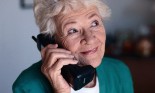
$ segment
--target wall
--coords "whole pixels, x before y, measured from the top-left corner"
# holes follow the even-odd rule
[[[110,33],[115,31],[117,29],[127,29],[129,28],[133,30],[138,29],[139,26],[144,24],[145,26],[146,21],[144,20],[147,20],[146,17],[147,16],[149,11],[147,10],[150,10],[149,3],[147,0],[106,0],[106,2],[110,7],[112,11],[111,18],[105,22],[106,28],[108,33],[110,30]]]
[[[38,30],[35,24],[32,10],[24,10],[20,9],[19,4],[19,0],[1,0],[0,5],[0,58],[0,93],[10,93],[12,92],[11,88],[12,84],[23,69],[27,68],[29,66],[33,63],[38,61],[40,58],[39,52],[38,51],[36,47],[36,44],[31,38],[32,35],[37,35],[38,31]]]
[[[19,6],[19,0],[1,0],[0,5],[0,92],[3,93],[11,93],[11,87],[13,83],[22,70],[28,67],[35,62],[36,62],[40,59],[40,55],[35,43],[31,38],[32,35],[37,35],[38,33],[38,29],[35,23],[32,9],[24,10],[22,10]],[[107,4],[111,7],[112,11],[112,16],[109,20],[105,22],[107,32],[112,31],[113,31],[118,28],[122,27],[123,28],[129,28],[127,27],[135,28],[141,22],[140,18],[128,17],[124,17],[126,16],[124,12],[127,6],[133,3],[133,1],[131,0],[107,0]]]

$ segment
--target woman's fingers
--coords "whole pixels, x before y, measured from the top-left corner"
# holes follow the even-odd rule
[[[57,44],[53,45],[51,44],[45,47],[41,50],[42,59],[43,63],[41,67],[41,70],[43,73],[48,79],[52,85],[55,90],[58,91],[64,91],[65,88],[65,92],[67,88],[69,91],[70,87],[63,77],[62,77],[61,73],[61,69],[64,65],[73,64],[77,64],[78,61],[76,60],[74,60],[74,56],[72,55],[70,51],[64,49],[58,48],[58,45]]]
[[[56,71],[61,71],[61,68],[65,65],[73,64],[77,64],[78,62],[79,61],[67,58],[62,58],[58,60],[52,67],[53,70]]]
[[[53,65],[53,66],[49,68],[47,68],[46,72],[48,76],[52,77],[56,77],[61,75],[61,68],[65,65],[73,64],[77,64],[79,62],[76,60],[70,59],[66,59],[64,58],[59,60],[54,64]]]
[[[70,51],[64,49],[56,48],[59,46],[55,45],[50,44],[50,45],[47,46],[41,50],[42,57],[43,63],[41,68],[42,72],[47,72],[45,71],[51,67],[53,67],[53,66],[56,62],[60,64],[58,65],[62,65],[58,68],[60,69],[63,64],[61,63],[64,62],[64,65],[68,64],[73,64],[75,63],[70,63],[72,59],[74,62],[75,60],[73,60],[74,57],[71,53]],[[66,60],[69,60],[67,63]]]
[[[71,54],[71,52],[67,50],[58,48],[53,48],[55,49],[51,48],[47,48],[45,51],[43,60],[44,59],[48,59],[44,57],[49,57],[49,56],[53,57],[53,55],[54,55],[57,54],[56,55],[60,53],[61,54],[62,52],[62,54],[66,54],[70,56]],[[55,53],[55,54],[51,54],[54,53]],[[60,55],[60,56],[61,56],[62,55]]]
[[[49,45],[42,49],[41,52],[42,57],[44,60],[45,56],[47,56],[45,57],[50,56],[48,55],[52,52],[60,52],[68,54],[71,54],[71,52],[67,50],[59,48],[56,48],[59,46],[56,44],[54,45],[50,44]]]
[[[50,44],[45,47],[41,49],[41,55],[43,59],[45,55],[45,51],[46,52],[48,48],[53,48],[53,49],[58,47],[58,45],[56,44]]]
[[[65,53],[63,53],[53,52],[55,53],[51,52],[48,57],[47,55],[44,60],[43,66],[47,68],[47,67],[51,67],[57,60],[62,59],[68,58],[72,59],[75,57],[73,55]]]

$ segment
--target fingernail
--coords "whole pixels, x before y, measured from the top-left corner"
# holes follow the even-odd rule
[[[80,61],[75,61],[75,63],[78,63]]]
[[[76,61],[75,59],[75,63],[78,63],[77,59]]]
[[[58,44],[54,44],[55,47],[58,47]]]

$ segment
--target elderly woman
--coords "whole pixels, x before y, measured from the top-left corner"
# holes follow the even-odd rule
[[[110,10],[104,2],[100,0],[34,0],[34,13],[36,20],[36,22],[40,29],[40,32],[43,34],[49,35],[55,39],[56,44],[50,44],[41,49],[42,60],[36,63],[21,73],[13,85],[13,93],[133,93],[133,89],[132,80],[128,67],[121,62],[117,60],[104,57],[105,47],[106,34],[103,22],[106,18],[110,16]],[[72,88],[72,84],[68,83],[64,78],[61,73],[64,66],[71,64],[75,64],[81,67],[83,66],[90,65],[96,69],[96,74],[94,74],[93,79],[87,84],[82,88],[80,90],[76,91]]]

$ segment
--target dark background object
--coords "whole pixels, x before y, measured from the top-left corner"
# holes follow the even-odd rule
[[[133,81],[134,89],[134,93],[155,93],[155,59],[154,57],[150,58],[145,58],[129,57],[120,57],[116,58],[119,59],[123,61],[129,68],[130,69]]]
[[[33,8],[33,0],[20,0],[20,7],[23,9],[29,9]]]

